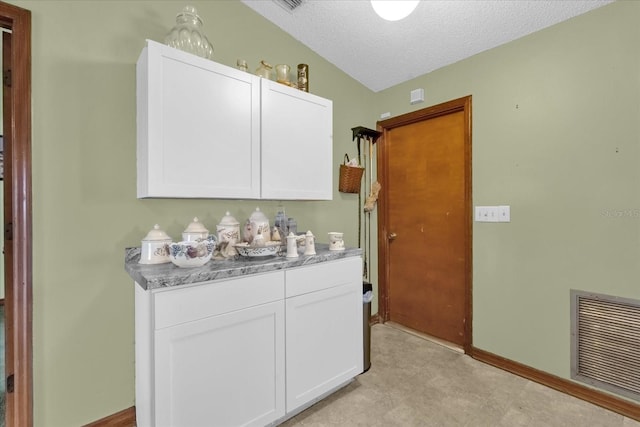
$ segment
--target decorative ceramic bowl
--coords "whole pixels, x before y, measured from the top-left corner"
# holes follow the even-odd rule
[[[260,257],[273,256],[277,254],[280,247],[281,243],[277,241],[267,241],[264,246],[252,246],[245,242],[234,245],[234,248],[237,250],[238,254],[244,257]]]
[[[169,256],[172,263],[179,267],[196,267],[201,266],[208,262],[211,258],[216,245],[215,240],[211,239],[196,241],[185,241],[169,244]]]

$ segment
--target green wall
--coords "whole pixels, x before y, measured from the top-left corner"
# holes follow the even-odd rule
[[[480,348],[566,378],[569,370],[569,289],[575,288],[640,299],[638,278],[640,199],[639,149],[640,35],[636,24],[640,19],[640,2],[617,2],[572,20],[379,93],[374,94],[237,1],[190,1],[199,11],[218,62],[233,66],[237,58],[246,58],[252,71],[262,58],[272,63],[309,63],[312,93],[334,100],[334,200],[329,202],[285,202],[288,213],[298,219],[299,229],[311,229],[319,237],[331,230],[344,230],[348,245],[357,245],[357,195],[337,193],[337,168],[345,152],[356,153],[349,128],[360,125],[373,128],[380,113],[396,115],[466,95],[473,95],[473,205],[511,204],[511,224],[474,224],[474,344]],[[155,222],[175,238],[195,215],[211,229],[228,209],[241,221],[257,206],[272,217],[279,202],[219,200],[136,200],[135,63],[146,38],[162,42],[184,1],[11,1],[32,11],[33,123],[33,282],[34,414],[36,426],[82,425],[134,405],[133,284],[123,268],[124,247],[136,246]],[[409,106],[409,90],[424,86],[427,102]]]

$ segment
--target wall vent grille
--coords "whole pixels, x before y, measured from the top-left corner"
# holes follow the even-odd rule
[[[274,2],[278,4],[286,10],[290,12],[302,5],[302,4],[304,0],[274,0]]]
[[[571,290],[571,331],[572,335],[571,356],[571,377],[576,380],[640,401],[640,301],[624,298],[573,290]]]

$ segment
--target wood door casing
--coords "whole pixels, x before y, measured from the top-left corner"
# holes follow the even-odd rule
[[[3,181],[3,215],[4,221],[3,228],[4,230],[11,221],[13,206],[11,195],[12,191],[11,184],[12,162],[10,161],[12,153],[12,127],[5,124],[10,123],[12,114],[11,93],[11,88],[4,79],[11,73],[12,43],[12,33],[2,31],[2,65],[3,87],[2,93],[3,111]],[[12,243],[5,234],[3,240],[3,252],[4,274],[3,281],[5,300],[4,325],[5,349],[4,369],[5,377],[1,379],[7,384],[7,378],[13,373],[15,364],[13,346],[15,329],[14,324],[14,304],[13,271],[10,267],[13,263],[13,247]],[[5,406],[6,404],[5,419],[6,424],[12,426],[14,393],[6,393]]]
[[[379,243],[379,312],[383,321],[392,321],[463,347],[468,353],[471,346],[471,97],[466,97],[377,123],[378,130],[384,132],[378,143],[378,178],[383,188],[379,201],[378,239]]]
[[[32,220],[31,185],[31,11],[0,1],[0,26],[11,30],[11,35],[4,48],[10,51],[3,55],[3,70],[10,68],[10,76],[4,83],[3,99],[4,105],[4,187],[5,237],[4,242],[5,254],[5,303],[7,320],[6,349],[6,376],[13,375],[13,393],[6,393],[6,426],[33,426],[32,375]]]

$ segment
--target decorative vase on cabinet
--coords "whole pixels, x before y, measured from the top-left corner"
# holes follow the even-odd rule
[[[176,16],[176,24],[165,38],[165,43],[169,46],[188,52],[192,53],[204,58],[209,59],[213,59],[213,47],[202,31],[202,27],[203,23],[196,10],[193,6],[185,6],[182,12]]]

